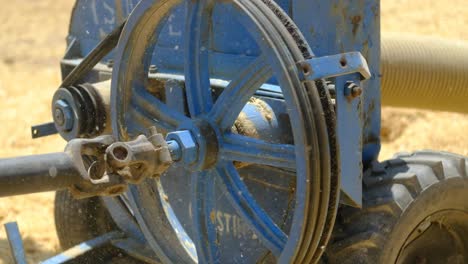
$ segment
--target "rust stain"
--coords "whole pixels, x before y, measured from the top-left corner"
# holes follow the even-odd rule
[[[365,57],[368,62],[369,60],[369,58],[371,53],[368,51],[370,51],[369,46],[369,40],[367,39],[362,43],[362,47],[361,54]]]
[[[362,19],[361,15],[356,15],[352,17],[351,18],[351,22],[353,26],[352,29],[353,36],[356,36],[358,30],[361,22],[362,20]]]
[[[376,1],[376,4],[371,7],[372,13],[373,11],[374,20],[378,21],[377,20],[380,18],[380,6],[379,2]]]
[[[316,32],[314,27],[313,25],[310,29],[310,32],[312,36],[317,37],[315,36]]]
[[[366,135],[363,139],[363,145],[372,144],[379,144],[380,142],[380,138],[376,135],[372,133],[370,133]]]
[[[216,222],[216,214],[214,210],[213,209],[210,213],[210,219],[213,224]]]
[[[367,107],[367,109],[363,114],[363,128],[366,129],[366,128],[371,126],[372,120],[372,114],[375,110],[375,100],[371,100]]]

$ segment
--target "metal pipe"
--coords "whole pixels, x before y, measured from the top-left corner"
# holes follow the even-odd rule
[[[71,158],[67,154],[63,153],[57,153],[0,159],[0,197],[58,190],[66,188],[83,181]]]
[[[388,34],[382,36],[382,52],[381,59],[382,81],[382,104],[388,106],[417,108],[468,113],[467,101],[468,97],[468,44],[461,41],[450,41],[429,37],[397,35]]]

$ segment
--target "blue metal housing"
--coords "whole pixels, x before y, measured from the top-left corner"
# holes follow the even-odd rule
[[[302,76],[303,80],[314,80],[318,78],[325,78],[334,84],[337,122],[336,127],[341,175],[342,202],[356,206],[361,206],[363,167],[377,158],[380,150],[380,75],[379,71],[380,55],[380,2],[376,0],[281,0],[277,2],[295,22],[303,34],[316,57],[305,61],[311,67],[311,74]],[[68,49],[62,64],[62,71],[64,76],[108,34],[128,16],[137,4],[139,0],[78,0],[73,12],[68,39]],[[260,53],[260,48],[240,23],[235,19],[230,5],[220,2],[214,8],[212,26],[213,36],[209,45],[210,75],[213,79],[211,85],[222,86],[235,78],[245,65],[250,65]],[[165,37],[158,40],[157,47],[151,55],[151,63],[157,66],[159,75],[183,76],[184,68],[184,17],[186,13],[182,4],[169,16],[160,34]],[[217,200],[217,207],[210,216],[219,225],[215,228],[234,229],[230,232],[225,232],[220,238],[219,250],[227,253],[224,258],[235,260],[240,257],[234,252],[242,252],[242,247],[254,249],[259,252],[250,252],[250,257],[258,257],[265,253],[264,248],[253,232],[249,231],[248,225],[236,214],[236,210],[226,200],[226,196]],[[192,227],[190,206],[187,202],[193,194],[183,192],[185,186],[195,185],[189,177],[171,178],[172,183],[162,177],[160,182],[152,187],[168,194],[177,193],[176,197],[161,199],[160,210],[162,214],[177,215],[170,224],[187,242],[190,257],[194,259],[193,244],[188,237],[196,236],[189,231],[198,229]],[[250,193],[256,194],[254,198],[267,212],[275,212],[270,217],[275,222],[282,221],[284,208],[289,208],[289,199],[283,199],[294,180],[289,171],[275,172],[260,167],[242,172],[254,178],[266,173],[276,174],[284,180],[276,184],[281,188],[261,196],[264,191],[261,178],[248,186]],[[271,79],[256,92],[278,117],[287,112],[282,92],[275,79]],[[255,107],[247,106],[242,110],[256,124],[260,137],[264,130],[265,136],[279,138],[290,129],[282,127],[280,122],[274,118],[272,123],[263,124]],[[115,53],[110,53],[86,79],[91,82],[109,79]],[[351,99],[348,85],[349,80],[362,88],[362,95]],[[142,199],[140,187],[132,186],[130,204]],[[181,93],[173,93],[171,110],[180,107]],[[174,77],[165,89],[180,90],[180,79]],[[178,175],[188,174],[181,168],[173,168],[167,174]],[[140,220],[146,212],[135,210],[135,217]],[[147,240],[154,250],[159,242]],[[286,230],[291,223],[289,217],[285,220]],[[217,189],[210,196],[219,195]],[[281,244],[277,253],[285,248]]]
[[[345,115],[338,113],[337,130],[340,149],[342,178],[343,202],[359,205],[361,198],[361,183],[362,167],[378,157],[380,146],[380,6],[379,0],[352,0],[348,1],[336,0],[325,1],[319,0],[308,1],[298,0],[281,0],[277,2],[293,19],[307,40],[315,55],[319,57],[356,51],[361,53],[367,61],[371,74],[370,79],[361,84],[363,91],[361,99],[357,100],[353,109]],[[72,65],[88,54],[106,34],[110,32],[127,17],[139,1],[135,0],[78,0],[73,12],[68,39],[69,48],[63,62],[63,73],[67,74],[71,68],[66,65]],[[247,33],[232,16],[229,6],[220,4],[214,12],[213,30],[215,34],[210,52],[211,66],[210,71],[213,76],[229,80],[240,67],[250,61],[259,53],[258,46],[249,38]],[[152,60],[158,65],[158,71],[164,73],[179,73],[183,71],[183,25],[184,7],[175,10],[169,18],[161,34],[165,36],[159,43]],[[109,78],[106,67],[101,64],[102,72],[88,78],[96,80]],[[276,95],[281,91],[273,85],[266,89],[267,93]],[[111,52],[102,63],[107,65],[114,57]],[[336,78],[336,84],[343,83],[352,79],[347,77],[344,79]],[[340,97],[338,97],[338,109]]]

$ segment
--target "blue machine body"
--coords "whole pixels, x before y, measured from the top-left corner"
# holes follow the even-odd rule
[[[380,0],[281,0],[277,2],[291,17],[304,35],[314,54],[318,59],[308,60],[314,69],[314,74],[308,78],[323,77],[332,77],[336,92],[337,134],[341,175],[342,202],[357,206],[361,205],[363,168],[378,157],[380,144]],[[78,0],[73,11],[68,39],[68,50],[62,62],[62,71],[64,76],[109,33],[127,18],[139,0]],[[210,67],[211,75],[218,79],[218,83],[231,80],[240,69],[259,54],[259,48],[246,31],[231,15],[230,7],[221,3],[216,6],[212,25],[214,34],[210,48]],[[185,9],[181,6],[170,15],[161,34],[164,36],[151,56],[158,69],[158,73],[175,75],[183,73],[184,57],[183,52],[184,42],[183,35]],[[229,203],[220,198],[219,204],[227,204],[223,208],[215,213],[214,217],[218,223],[218,229],[222,228],[225,232],[220,239],[220,247],[226,248],[227,252],[242,252],[242,248],[262,248],[255,236],[235,214]],[[163,186],[166,193],[178,193],[179,197],[169,197],[172,207],[169,211],[179,219],[170,224],[175,228],[191,229],[189,204],[179,202],[190,200],[190,195],[177,192],[190,183],[190,179],[181,179],[173,185]],[[287,199],[275,199],[286,195],[280,191],[254,197],[267,212],[279,212],[288,207]],[[285,105],[281,103],[281,90],[272,79],[268,85],[260,89],[265,99],[274,112],[285,112]],[[112,52],[96,67],[96,71],[88,77],[87,81],[94,82],[109,79],[113,56]],[[251,193],[262,193],[265,187],[256,183],[263,181],[258,175],[276,172],[265,172],[264,168],[248,169],[244,173],[257,178],[255,182],[248,186]],[[339,60],[340,56],[348,58],[348,63],[356,71],[346,72],[343,68],[340,76],[331,76],[327,73],[341,71],[326,63],[335,60]],[[354,100],[349,100],[346,95],[346,85],[347,81],[353,81],[363,88],[362,96]],[[243,111],[254,120],[257,115],[255,107],[246,106]],[[278,186],[283,185],[287,189],[291,182],[291,176],[284,173],[282,182],[278,182]],[[243,245],[233,243],[232,237],[248,237]],[[257,259],[266,252],[259,250],[246,257]],[[188,242],[187,251],[196,255],[192,244]],[[371,75],[360,74],[360,69],[367,69],[367,64]],[[169,173],[184,174],[184,172],[174,167]],[[271,219],[281,221],[282,214],[273,215]],[[282,127],[278,125],[277,138],[283,135]],[[254,121],[259,127],[261,132],[262,120]],[[328,60],[319,60],[326,56],[333,56]],[[235,260],[239,255],[226,256]],[[359,52],[365,59],[364,64],[360,59]],[[160,182],[165,185],[163,177]]]
[[[370,79],[362,83],[363,94],[359,102],[355,106],[337,114],[337,129],[341,158],[342,185],[343,193],[360,205],[360,201],[362,167],[378,157],[380,149],[380,10],[380,0],[352,0],[348,1],[336,0],[325,1],[321,0],[281,0],[277,2],[291,17],[302,32],[315,55],[319,57],[357,51],[361,53],[367,61],[371,74]],[[138,3],[138,0],[78,0],[73,11],[68,39],[69,49],[63,64],[73,64],[72,59],[83,58],[109,33],[127,17]],[[229,80],[239,67],[258,55],[258,47],[236,20],[231,17],[229,6],[217,5],[214,15],[213,31],[215,32],[210,54],[212,75]],[[180,73],[183,69],[183,27],[185,10],[182,5],[170,16],[162,33],[164,37],[159,43],[153,58],[160,72],[169,73]],[[280,93],[279,88],[273,85],[268,88],[274,94]],[[112,52],[102,63],[106,64],[113,56]],[[107,78],[100,73],[95,79]],[[68,73],[67,67],[63,66],[64,74]],[[337,108],[341,106],[337,97]],[[343,81],[350,81],[347,76]],[[347,104],[344,97],[342,104]],[[338,77],[336,83],[341,82]]]

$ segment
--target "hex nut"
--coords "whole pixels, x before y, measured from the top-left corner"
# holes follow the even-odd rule
[[[63,126],[65,123],[65,117],[62,109],[58,108],[56,108],[54,112],[54,117],[55,121],[59,126]]]
[[[358,97],[362,94],[363,91],[362,88],[355,83],[353,82],[348,82],[347,85],[348,93],[347,97],[350,99],[352,99]]]
[[[68,131],[72,129],[74,124],[74,118],[73,111],[69,105],[65,100],[57,100],[54,105],[54,120],[57,124],[58,125],[64,129],[62,130]]]
[[[191,164],[197,161],[198,155],[198,148],[195,140],[191,133],[187,130],[180,130],[182,131],[178,131],[172,132],[167,134],[166,138],[166,142],[167,141],[173,140],[177,142],[181,150],[182,156],[180,160],[186,164]]]

